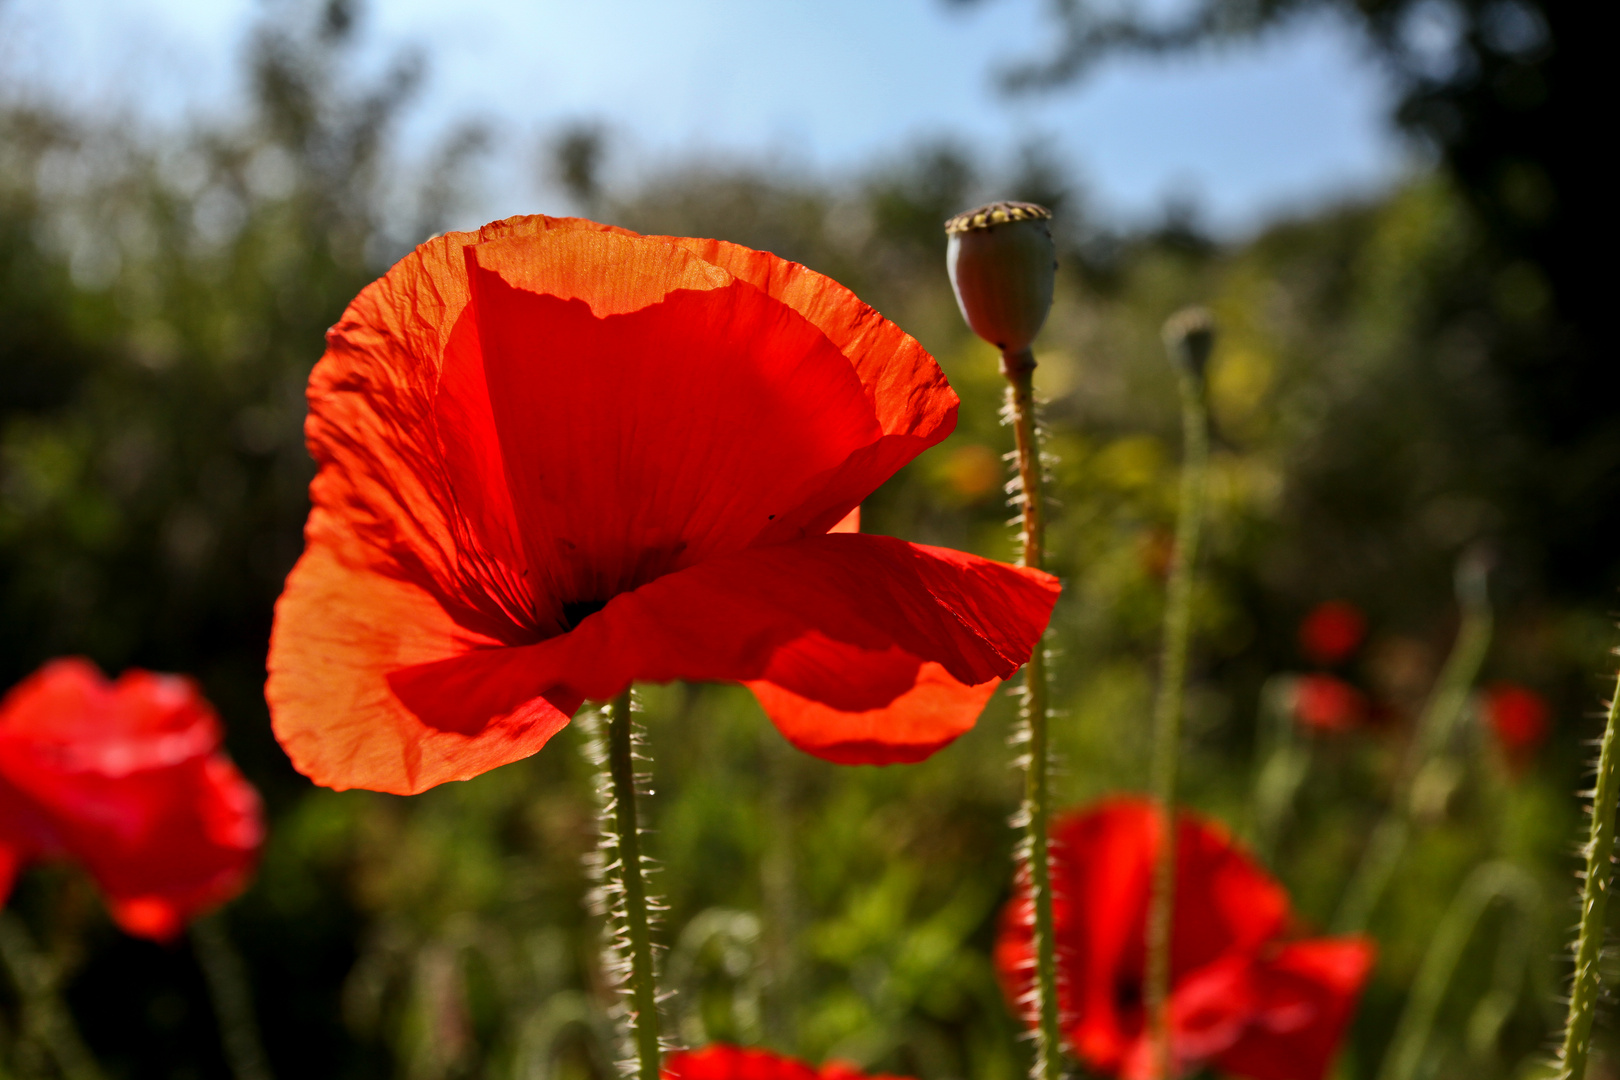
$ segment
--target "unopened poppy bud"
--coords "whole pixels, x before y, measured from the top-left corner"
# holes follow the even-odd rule
[[[945,223],[948,236],[947,266],[955,296],[966,321],[977,335],[1009,356],[1026,352],[1044,323],[1053,301],[1056,258],[1050,226],[1051,212],[1037,204],[1002,201],[957,215]]]
[[[1213,316],[1207,309],[1200,307],[1188,307],[1174,314],[1165,323],[1163,329],[1164,341],[1173,361],[1201,383],[1203,381],[1215,339],[1215,324]]]

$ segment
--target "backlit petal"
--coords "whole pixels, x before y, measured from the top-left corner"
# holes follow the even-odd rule
[[[778,730],[798,749],[839,764],[890,764],[922,761],[970,729],[1002,680],[994,679],[968,686],[952,677],[940,663],[922,661],[897,649],[874,652],[843,646],[815,633],[778,651],[764,679],[747,682]],[[818,700],[813,695],[829,696],[819,688],[847,683],[869,687],[872,701],[879,701],[898,688],[899,692],[880,704],[857,699],[836,705]]]
[[[855,456],[828,477],[816,497],[806,500],[807,508],[847,506],[862,491],[870,492],[916,455],[948,436],[955,426],[959,400],[933,359],[917,342],[838,283],[798,264],[720,240],[666,237],[662,239],[692,251],[798,311],[849,357],[865,392],[872,403],[884,438]],[[799,534],[793,531],[819,532],[829,510],[822,510],[815,518],[779,519],[766,539],[788,539]]]
[[[413,582],[347,566],[323,543],[311,543],[288,579],[280,601],[270,645],[266,691],[276,735],[296,767],[315,782],[338,789],[360,787],[403,794],[417,792],[451,779],[465,779],[535,752],[566,723],[578,700],[561,711],[533,692],[482,714],[446,707],[424,707],[419,715],[403,706],[388,685],[387,672],[480,649],[487,655],[498,641],[459,626],[428,591]],[[460,689],[451,679],[434,686],[433,693],[454,694]]]
[[[633,680],[769,681],[798,697],[843,713],[863,713],[886,708],[910,692],[920,706],[932,691],[917,686],[921,661],[937,664],[952,680],[973,688],[1008,675],[1027,659],[1056,599],[1058,585],[1050,575],[884,537],[837,533],[711,559],[616,598],[570,633],[527,647],[477,649],[457,657],[396,670],[388,679],[399,699],[435,729],[472,730],[489,714],[516,708],[542,692],[557,699],[611,699]],[[901,747],[948,742],[961,720],[949,710],[946,724],[919,738],[926,714],[913,710],[912,726],[897,725],[893,736]],[[803,659],[827,648],[833,644],[848,657],[889,657],[884,663],[825,668],[825,679],[808,679]],[[876,744],[888,738],[883,724],[868,723],[863,729]],[[463,695],[443,692],[448,682],[467,689]]]
[[[535,242],[495,242],[468,249],[483,369],[512,501],[534,583],[558,603],[602,601],[702,559],[743,550],[779,518],[796,513],[829,473],[882,435],[850,361],[818,330],[789,307],[680,249],[653,240],[574,231]]]

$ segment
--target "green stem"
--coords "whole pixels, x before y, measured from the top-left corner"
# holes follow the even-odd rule
[[[233,1075],[238,1080],[271,1080],[272,1075],[262,1041],[253,1005],[250,983],[243,960],[230,938],[221,914],[217,913],[193,921],[190,928],[194,951],[205,978],[221,1037],[221,1044]]]
[[[1540,901],[1537,886],[1523,871],[1507,863],[1497,862],[1478,867],[1466,880],[1434,932],[1378,1076],[1378,1080],[1410,1080],[1417,1075],[1439,1009],[1465,947],[1485,910],[1498,899],[1517,903],[1522,921],[1531,921]],[[1511,927],[1503,932],[1511,935],[1518,927]]]
[[[1413,787],[1426,765],[1444,752],[1453,735],[1489,649],[1493,628],[1493,616],[1486,590],[1486,570],[1480,558],[1465,556],[1458,568],[1457,592],[1462,616],[1458,636],[1415,729],[1413,740],[1396,781],[1390,806],[1374,830],[1343,895],[1332,926],[1337,933],[1354,933],[1363,930],[1392,879],[1410,835]]]
[[[1585,847],[1586,865],[1578,935],[1576,943],[1574,975],[1561,1054],[1559,1080],[1581,1080],[1585,1075],[1588,1049],[1599,990],[1599,968],[1606,925],[1606,913],[1612,877],[1617,792],[1616,779],[1616,730],[1620,723],[1620,684],[1608,707],[1606,726],[1602,738],[1594,788],[1590,836]]]
[[[660,1058],[656,978],[648,914],[649,909],[639,831],[631,693],[628,688],[611,704],[608,731],[608,763],[612,787],[614,823],[617,833],[617,876],[622,898],[625,943],[629,964],[628,986],[630,1035],[638,1080],[659,1080]]]
[[[1160,811],[1164,832],[1155,866],[1148,917],[1145,999],[1158,1077],[1171,1077],[1173,1064],[1169,1015],[1171,957],[1176,863],[1175,818],[1177,771],[1191,620],[1193,580],[1208,484],[1209,437],[1207,408],[1200,374],[1183,370],[1180,378],[1184,448],[1177,530],[1167,589],[1159,691],[1155,705],[1152,774],[1154,799]]]
[[[1282,833],[1300,789],[1311,768],[1314,744],[1301,739],[1292,715],[1292,702],[1298,680],[1285,676],[1274,676],[1261,688],[1258,724],[1258,762],[1252,802],[1254,852],[1264,864],[1273,865]]]
[[[795,825],[796,771],[792,748],[770,726],[763,726],[762,753],[768,790],[765,810],[774,842],[767,846],[761,865],[762,904],[765,914],[760,947],[765,986],[761,1020],[765,1041],[790,1046],[792,1009],[798,1001],[799,971],[793,953],[801,922],[796,855],[802,840]]]
[[[16,990],[22,1006],[22,1025],[25,1032],[50,1055],[65,1080],[102,1080],[103,1074],[84,1042],[59,994],[55,966],[39,952],[22,921],[10,912],[0,910],[0,959]]]
[[[1023,813],[1026,831],[1022,852],[1034,911],[1033,944],[1036,959],[1035,986],[1038,1014],[1032,1075],[1037,1080],[1061,1080],[1063,1070],[1049,845],[1049,826],[1052,796],[1049,779],[1049,704],[1044,635],[1025,666],[1022,707],[1024,732],[1028,742]],[[1020,502],[1021,565],[1043,569],[1045,516],[1042,469],[1033,381],[1035,361],[1030,350],[1002,355],[1002,370],[1009,381],[1008,402],[1015,438],[1021,497]]]

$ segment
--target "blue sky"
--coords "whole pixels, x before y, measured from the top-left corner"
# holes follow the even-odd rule
[[[379,65],[394,48],[418,45],[429,61],[429,80],[406,136],[421,145],[460,117],[480,118],[497,134],[477,215],[559,208],[560,195],[535,184],[535,147],[569,120],[600,120],[615,135],[616,165],[626,176],[690,154],[767,159],[792,169],[835,176],[922,139],[953,135],[999,166],[1023,143],[1042,140],[1070,165],[1101,207],[1123,219],[1150,217],[1172,196],[1196,197],[1210,222],[1225,233],[1244,230],[1274,214],[1382,186],[1401,173],[1408,153],[1386,127],[1388,87],[1343,28],[1324,21],[1300,24],[1259,45],[1177,60],[1116,62],[1076,87],[1038,97],[1009,99],[996,92],[991,75],[997,65],[1035,52],[1050,37],[1041,0],[987,0],[966,10],[929,0],[373,0],[365,21],[368,60]],[[46,87],[86,106],[172,122],[191,112],[227,109],[241,98],[234,65],[248,26],[272,0],[0,0],[0,68],[10,81]]]

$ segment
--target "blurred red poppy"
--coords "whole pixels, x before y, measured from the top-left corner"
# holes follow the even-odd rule
[[[906,1080],[889,1074],[867,1074],[844,1062],[829,1062],[818,1069],[802,1061],[759,1049],[747,1049],[716,1042],[699,1050],[677,1051],[667,1056],[661,1073],[666,1080]]]
[[[1178,819],[1175,915],[1171,951],[1171,1039],[1177,1074],[1203,1066],[1256,1080],[1321,1080],[1337,1050],[1374,957],[1372,942],[1363,938],[1292,940],[1288,936],[1293,919],[1287,894],[1217,826],[1184,813]],[[1144,1027],[1145,922],[1154,861],[1161,841],[1161,817],[1145,799],[1116,798],[1059,819],[1053,830],[1054,891],[1061,1016],[1070,1049],[1089,1067],[1109,1075],[1143,1080],[1154,1075],[1155,1065]],[[1008,999],[1033,1026],[1027,998],[1033,977],[1028,891],[1021,885],[1003,913],[994,959]]]
[[[1518,769],[1527,765],[1547,736],[1549,730],[1551,710],[1545,699],[1533,690],[1518,684],[1499,682],[1488,688],[1484,698],[1484,710],[1487,721],[1509,762]]]
[[[50,662],[0,700],[0,904],[8,896],[17,871],[31,860],[66,856],[82,862],[103,891],[115,921],[128,933],[160,941],[173,939],[189,919],[234,897],[246,884],[264,836],[259,796],[220,750],[220,727],[214,712],[189,679],[131,669],[111,683],[87,660],[63,659]]]
[[[1353,686],[1333,676],[1319,673],[1301,676],[1295,680],[1293,692],[1293,709],[1296,720],[1305,727],[1320,732],[1343,732],[1362,725],[1368,719],[1369,711],[1365,696]]]
[[[362,292],[332,331],[309,385],[308,444],[318,463],[304,551],[277,606],[266,691],[277,735],[298,768],[320,784],[411,793],[534,754],[586,699],[609,700],[633,681],[710,680],[746,683],[790,742],[834,762],[919,761],[970,728],[997,683],[1028,659],[1059,591],[1054,577],[960,553],[837,528],[879,484],[954,428],[958,399],[919,344],[833,281],[775,256],[716,241],[642,236],[577,219],[517,218],[429,241]]]
[[[1321,603],[1310,612],[1302,622],[1299,629],[1299,641],[1302,652],[1312,663],[1328,666],[1335,665],[1349,658],[1361,644],[1366,630],[1366,618],[1356,606],[1345,601],[1334,600]]]

